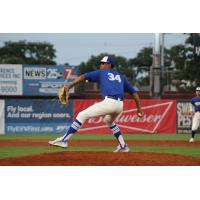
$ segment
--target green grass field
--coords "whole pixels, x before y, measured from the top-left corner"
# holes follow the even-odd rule
[[[46,147],[2,147],[0,145],[0,158],[16,157],[44,153],[56,152],[69,151],[109,151],[109,152],[113,151],[115,147],[106,147],[102,146],[92,147],[70,147],[66,149],[61,148],[57,147],[57,148],[49,146],[48,147],[48,143]],[[186,155],[200,158],[200,145],[198,146],[180,146],[174,147],[147,146],[143,147],[139,146],[129,146],[132,152],[146,152],[169,153],[182,155]],[[128,135],[124,135],[124,138],[127,142],[131,140],[154,141],[160,141],[164,140],[173,141],[188,141],[190,135],[186,134],[162,134],[158,135],[154,134],[130,134]],[[57,134],[53,135],[44,135],[46,134],[38,135],[28,135],[14,134],[12,135],[0,135],[0,140],[19,140],[23,139],[24,140],[48,140],[61,136]],[[73,136],[72,140],[115,140],[113,136],[108,134],[103,135],[93,134],[86,134],[82,135],[78,134]],[[197,133],[196,140],[200,140],[200,135]]]

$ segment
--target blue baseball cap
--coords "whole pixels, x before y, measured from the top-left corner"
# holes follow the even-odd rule
[[[113,60],[111,56],[105,56],[101,59],[100,63],[104,63],[114,65],[114,64]]]

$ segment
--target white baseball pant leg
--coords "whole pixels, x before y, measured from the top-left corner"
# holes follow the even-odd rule
[[[76,119],[82,123],[82,124],[88,119],[94,117],[102,116],[103,115],[107,115],[116,116],[123,111],[123,101],[118,101],[113,99],[107,98],[104,99],[104,100],[91,106],[86,109],[82,111],[78,114]]]
[[[198,128],[200,124],[200,112],[195,112],[194,117],[193,115],[192,126],[192,131],[196,131]]]

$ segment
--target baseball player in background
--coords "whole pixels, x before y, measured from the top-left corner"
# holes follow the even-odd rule
[[[189,141],[190,142],[194,142],[195,135],[198,128],[200,124],[200,87],[197,87],[196,90],[196,97],[193,97],[191,101],[191,102],[193,106],[193,114],[191,135],[192,135]],[[195,110],[195,114],[194,112]]]
[[[123,106],[124,92],[128,92],[131,96],[132,95],[137,107],[137,113],[138,117],[143,117],[143,112],[141,108],[139,96],[136,89],[130,84],[125,76],[120,74],[113,69],[114,65],[112,57],[108,56],[104,56],[100,62],[100,69],[79,76],[74,82],[69,85],[65,86],[65,90],[68,92],[71,88],[83,81],[87,80],[91,82],[97,82],[100,88],[101,95],[103,99],[101,102],[95,104],[80,112],[77,116],[75,120],[65,134],[61,137],[49,142],[50,146],[51,145],[62,147],[68,147],[68,142],[70,138],[74,133],[80,129],[83,124],[87,119],[99,116],[105,116],[104,121],[110,128],[113,134],[117,140],[119,144],[114,152],[129,152],[129,147],[125,142],[118,126],[114,121],[117,116],[123,111]]]

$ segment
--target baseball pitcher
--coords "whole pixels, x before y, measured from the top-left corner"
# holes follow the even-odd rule
[[[193,108],[194,111],[193,114],[191,133],[192,137],[190,138],[189,142],[194,142],[195,135],[198,128],[200,124],[200,87],[197,87],[196,90],[196,97],[193,97],[191,101]]]
[[[81,128],[82,125],[87,119],[104,115],[104,121],[112,131],[113,134],[117,140],[119,144],[114,152],[129,152],[129,147],[125,142],[118,126],[114,121],[117,116],[123,111],[123,106],[124,92],[128,92],[134,98],[137,108],[137,113],[138,117],[143,117],[143,112],[141,108],[139,96],[136,89],[130,84],[125,76],[120,74],[114,70],[114,63],[111,56],[104,56],[100,62],[100,69],[98,70],[80,75],[74,82],[69,85],[66,85],[65,88],[66,92],[68,93],[70,89],[82,81],[87,80],[91,82],[97,82],[100,88],[101,95],[103,100],[100,102],[95,104],[80,112],[77,116],[75,120],[67,131],[63,136],[56,139],[48,142],[51,145],[67,148],[68,146],[68,142],[70,138],[77,130]]]

